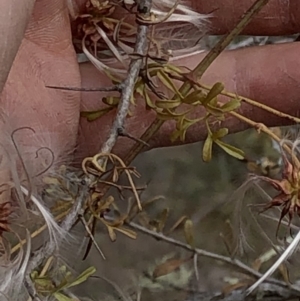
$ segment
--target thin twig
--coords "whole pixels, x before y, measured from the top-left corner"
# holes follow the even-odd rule
[[[102,147],[100,151],[102,153],[110,153],[116,142],[118,137],[118,133],[124,126],[125,119],[127,115],[131,97],[134,91],[134,87],[143,63],[143,58],[146,54],[147,46],[148,43],[147,38],[149,27],[148,25],[138,25],[136,42],[134,52],[142,56],[132,59],[128,71],[127,77],[123,83],[122,88],[120,100],[117,111],[117,115],[112,126],[110,133],[108,138]],[[150,13],[151,6],[152,0],[141,0],[138,9],[140,13],[141,17],[145,18],[149,17]]]
[[[95,247],[103,259],[106,260],[106,258],[103,252],[97,243],[92,232],[91,231],[83,215],[84,214],[80,214],[80,216],[79,217],[87,232]]]
[[[202,76],[208,68],[212,63],[231,42],[235,37],[239,35],[242,31],[249,23],[252,20],[253,16],[257,14],[270,0],[257,0],[247,11],[242,17],[238,23],[232,31],[218,42],[213,48],[205,57],[196,67],[192,72],[194,79],[200,80]],[[186,91],[191,89],[187,87],[191,84],[187,83],[183,85],[186,86],[182,90]]]
[[[165,242],[182,248],[193,253],[210,258],[221,261],[234,267],[238,269],[245,274],[246,274],[257,279],[261,278],[264,275],[251,268],[239,260],[237,259],[233,259],[229,257],[210,252],[202,249],[192,247],[188,244],[182,242],[170,237],[163,235],[165,234],[155,232],[137,224],[133,222],[129,222],[126,224],[134,229],[139,231],[154,238]],[[280,281],[273,278],[267,278],[266,282],[285,288],[287,288],[293,291],[298,295],[300,295],[300,287],[294,285],[290,285],[283,281]]]
[[[242,17],[241,19],[232,31],[218,42],[210,51],[191,73],[192,80],[199,80],[205,72],[213,62],[230,43],[247,25],[251,20],[255,14],[256,14],[267,4],[269,0],[257,0],[248,10]],[[151,138],[155,135],[164,123],[164,120],[155,119],[140,138],[142,140],[148,143]],[[129,152],[124,161],[127,165],[144,149],[144,144],[136,143]],[[192,87],[191,83],[187,80],[181,87],[179,91],[184,98],[187,95]]]
[[[300,118],[293,116],[277,110],[266,105],[257,101],[247,98],[243,96],[237,95],[237,94],[226,91],[223,90],[220,94],[231,98],[234,98],[243,102],[247,103],[251,105],[259,108],[278,116],[282,118],[285,118],[291,120],[291,121],[296,123],[300,123]],[[205,85],[201,83],[196,83],[198,86],[203,88],[207,90],[211,90],[212,87],[210,86]]]
[[[265,133],[280,145],[281,145],[281,143],[282,139],[279,137],[265,125],[262,123],[258,123],[234,111],[232,111],[227,114],[229,114],[244,122],[248,124],[258,131],[259,133],[260,131]],[[285,143],[282,146],[282,147],[286,152],[290,154],[293,159],[295,164],[298,167],[296,168],[300,168],[300,162],[298,158],[295,155],[292,149]]]
[[[74,91],[91,92],[97,92],[101,91],[105,92],[120,91],[122,90],[122,85],[115,85],[113,86],[107,87],[89,88],[68,87],[52,86],[46,86],[46,88],[56,89],[59,90]]]
[[[144,144],[144,145],[149,147],[150,145],[144,141],[139,138],[135,137],[130,134],[126,132],[125,132],[124,128],[120,128],[118,131],[118,135],[122,137],[126,137],[130,139],[135,141],[136,142],[140,142],[138,143]]]

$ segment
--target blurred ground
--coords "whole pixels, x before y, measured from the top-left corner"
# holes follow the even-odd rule
[[[275,236],[277,222],[257,215],[254,208],[247,206],[251,203],[267,203],[268,197],[259,193],[251,193],[245,198],[247,202],[240,202],[243,197],[242,193],[234,193],[247,178],[248,172],[246,164],[230,157],[215,147],[212,163],[204,163],[201,158],[202,148],[202,142],[181,147],[154,150],[140,155],[133,164],[143,177],[137,181],[137,185],[149,185],[141,197],[143,202],[159,195],[164,196],[164,200],[158,201],[148,212],[153,219],[165,208],[170,208],[170,216],[165,228],[170,228],[177,219],[184,215],[188,216],[194,223],[196,246],[212,252],[229,256],[228,252],[221,234],[234,244],[236,235],[241,231],[248,240],[242,244],[246,253],[236,255],[250,266],[256,258],[271,247],[270,242],[281,243]],[[235,281],[242,278],[233,268],[222,263],[202,257],[198,258],[199,282],[194,278],[192,261],[185,264],[179,271],[174,273],[171,280],[161,278],[158,283],[149,285],[150,281],[143,276],[145,272],[154,267],[168,256],[187,258],[190,254],[173,246],[139,233],[137,240],[132,240],[119,234],[116,242],[112,243],[103,229],[99,229],[100,233],[97,238],[108,260],[103,261],[93,247],[88,260],[84,261],[83,266],[93,265],[97,267],[97,275],[102,275],[119,285],[123,292],[130,295],[137,291],[138,286],[148,286],[143,289],[141,300],[146,301],[158,300],[185,301],[189,294],[189,290],[201,291],[207,293],[219,291]],[[228,142],[243,149],[251,160],[258,160],[266,156],[271,163],[278,162],[279,155],[272,145],[272,141],[262,134],[258,135],[253,129],[228,137]],[[78,289],[96,300],[116,300],[119,295],[115,289],[104,280],[93,279]],[[240,37],[230,48],[242,47],[294,40],[295,36],[282,38],[256,37]],[[183,232],[181,228],[171,236],[184,241]],[[218,37],[203,41],[209,49]],[[284,226],[279,233],[279,238],[283,238],[286,233]],[[263,264],[264,271],[273,261]],[[290,275],[292,280],[297,274],[292,271]],[[274,275],[282,279],[282,275],[278,273]],[[278,212],[273,210],[274,216],[278,216]],[[232,235],[229,224],[234,230]],[[266,191],[272,195],[273,191]]]
[[[132,165],[137,167],[142,176],[137,182],[137,186],[149,183],[141,198],[143,202],[161,194],[165,198],[155,203],[148,212],[153,219],[166,207],[170,208],[170,217],[166,225],[166,229],[170,228],[177,219],[183,215],[187,215],[194,222],[196,247],[230,257],[220,234],[229,235],[229,227],[225,220],[230,220],[233,227],[237,225],[240,215],[242,220],[242,228],[253,250],[246,247],[246,253],[238,257],[250,265],[262,252],[269,250],[270,246],[259,233],[259,229],[250,215],[247,204],[242,204],[242,213],[236,211],[240,199],[233,199],[231,194],[246,180],[248,172],[245,164],[230,157],[215,147],[212,163],[204,163],[201,158],[202,142],[190,145],[152,151],[140,155]],[[242,276],[231,267],[210,259],[199,257],[198,263],[199,275],[199,282],[194,279],[192,262],[185,264],[182,269],[172,275],[171,280],[166,282],[162,276],[158,282],[162,282],[159,290],[156,283],[149,285],[149,279],[139,280],[147,271],[166,259],[166,256],[186,258],[191,254],[178,248],[139,233],[136,241],[118,234],[117,242],[112,243],[102,227],[98,240],[108,260],[104,261],[93,248],[87,261],[84,262],[83,266],[93,265],[97,267],[98,275],[102,275],[119,285],[123,291],[130,294],[135,292],[138,284],[143,286],[148,281],[147,288],[143,290],[142,300],[150,301],[163,298],[170,300],[185,300],[190,290],[212,293],[219,291]],[[249,156],[255,160],[265,156],[274,161],[278,160],[279,155],[272,145],[271,141],[262,134],[258,135],[252,130],[230,136],[227,141],[242,148]],[[118,294],[113,287],[102,280],[89,280],[88,289],[86,283],[83,289],[97,301],[100,296],[108,298],[107,294],[112,296],[114,301]],[[263,218],[263,226],[272,240],[276,242],[275,233],[277,223]],[[247,200],[248,203],[259,203],[269,201],[261,197],[257,198],[253,193]],[[177,239],[185,241],[182,228],[171,235]]]

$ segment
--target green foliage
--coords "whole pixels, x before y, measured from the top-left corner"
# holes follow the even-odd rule
[[[59,283],[54,282],[49,272],[45,276],[40,276],[38,272],[34,270],[31,274],[31,277],[36,287],[37,291],[41,294],[45,296],[51,296],[55,297],[59,301],[73,301],[74,299],[69,297],[66,292],[66,290],[78,285],[88,280],[89,277],[93,275],[96,271],[95,267],[90,267],[84,271],[75,278],[70,271],[68,271],[66,266],[60,266],[58,273],[61,275]]]

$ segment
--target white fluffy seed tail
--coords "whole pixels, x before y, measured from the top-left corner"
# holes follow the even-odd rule
[[[291,243],[281,256],[278,259],[269,269],[266,273],[249,288],[246,292],[247,295],[251,294],[255,289],[257,289],[260,284],[261,284],[278,269],[281,264],[286,260],[294,253],[298,246],[300,241],[300,230],[298,233]]]
[[[47,226],[49,232],[50,242],[54,243],[55,244],[57,248],[62,240],[69,234],[61,228],[57,223],[51,214],[47,209],[47,208],[43,206],[39,199],[32,194],[30,196],[31,201],[36,205],[43,217]],[[20,186],[23,193],[27,196],[29,196],[29,192],[24,186]]]
[[[23,281],[26,275],[27,268],[30,257],[31,251],[31,241],[30,232],[26,229],[26,241],[27,239],[26,250],[21,248],[19,253],[16,258],[12,261],[8,263],[1,263],[3,269],[0,274],[1,278],[0,289],[0,300],[3,301],[2,297],[8,300],[19,300],[20,295],[22,294],[23,286]]]

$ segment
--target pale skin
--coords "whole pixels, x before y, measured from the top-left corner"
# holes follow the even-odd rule
[[[0,96],[2,116],[9,120],[10,130],[24,126],[32,127],[39,134],[46,132],[53,133],[46,137],[52,141],[47,142],[57,157],[67,158],[76,149],[76,162],[80,161],[84,156],[96,154],[105,140],[115,113],[113,112],[91,124],[79,116],[81,109],[99,109],[103,93],[83,93],[48,89],[44,85],[83,87],[98,87],[110,85],[110,81],[90,64],[78,64],[71,40],[70,18],[64,0],[47,0],[27,1],[25,5],[16,0],[3,0],[0,4],[0,11],[6,13],[0,16],[0,32],[2,37],[0,43]],[[215,61],[203,77],[203,82],[210,85],[219,80],[225,83],[226,89],[269,105],[290,114],[297,115],[299,109],[300,87],[298,80],[300,74],[299,43],[265,46],[225,52]],[[265,35],[280,35],[300,32],[300,3],[296,0],[287,1],[272,0],[245,30],[244,34]],[[190,5],[201,13],[214,12],[211,22],[211,33],[220,34],[232,29],[238,17],[250,7],[252,0],[220,0],[216,1],[196,0]],[[142,104],[134,109],[134,116],[126,121],[126,129],[131,135],[140,136],[155,117],[153,113],[145,111]],[[267,115],[260,110],[246,107],[242,110],[244,115],[272,126],[288,122],[275,116]],[[170,146],[169,136],[175,126],[171,123],[166,123],[151,142],[151,147]],[[202,140],[205,136],[206,130],[202,124],[194,126],[187,134],[187,143]],[[122,156],[128,151],[133,142],[121,137],[113,151]],[[176,64],[193,68],[205,54],[199,54],[177,62]],[[223,125],[235,132],[247,127],[236,119],[228,118]],[[40,147],[41,141],[31,137],[25,144],[35,144]],[[79,7],[86,1],[78,0],[77,3]]]

